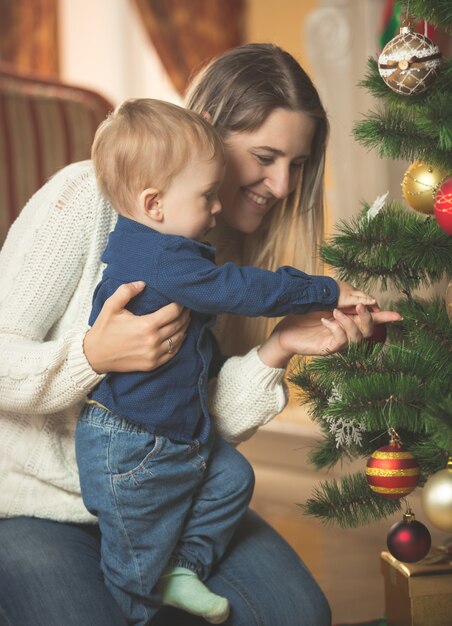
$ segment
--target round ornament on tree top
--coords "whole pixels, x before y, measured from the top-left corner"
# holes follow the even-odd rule
[[[415,95],[420,94],[427,90],[433,83],[440,71],[442,55],[437,45],[426,36],[413,32],[409,27],[403,26],[400,30],[400,34],[387,43],[380,55],[378,61],[379,73],[386,84],[394,91],[403,95]]]
[[[452,176],[443,181],[438,189],[434,198],[434,214],[437,222],[440,228],[450,235],[452,235]]]
[[[448,171],[439,167],[427,164],[421,161],[416,161],[406,170],[401,184],[403,197],[410,207],[419,212],[427,214],[433,214],[435,196],[440,186],[448,175]]]
[[[368,460],[365,472],[367,481],[372,491],[387,499],[398,499],[407,495],[413,491],[418,484],[420,476],[420,470],[419,465],[415,457],[407,450],[402,445],[399,438],[396,433],[392,431],[390,444],[380,448],[374,452]]]
[[[452,534],[452,457],[450,457],[448,463],[448,467],[433,474],[428,480],[422,490],[422,504],[424,512],[429,522],[438,529]]]
[[[403,520],[394,524],[389,531],[387,538],[387,546],[389,551],[397,560],[408,563],[412,563],[423,559],[428,553],[431,547],[431,536],[426,526],[417,520],[410,509],[403,516]]]

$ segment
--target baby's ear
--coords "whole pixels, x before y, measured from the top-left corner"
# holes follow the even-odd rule
[[[161,205],[160,196],[160,192],[156,189],[152,188],[148,188],[143,191],[140,195],[140,206],[147,216],[152,220],[156,221],[161,222],[163,218],[163,213]]]

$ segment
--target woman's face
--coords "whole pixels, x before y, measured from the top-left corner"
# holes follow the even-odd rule
[[[243,233],[252,233],[258,229],[264,217],[280,199],[285,198],[297,185],[305,162],[309,155],[316,126],[315,121],[305,113],[278,108],[270,114],[260,128],[252,132],[239,132],[228,135],[226,139],[227,160],[225,177],[219,192],[219,196],[223,209],[222,218],[227,224]]]

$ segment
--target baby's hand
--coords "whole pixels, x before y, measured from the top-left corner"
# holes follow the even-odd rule
[[[376,303],[376,300],[364,292],[347,283],[340,281],[336,281],[339,287],[338,308],[341,308],[349,306],[354,306],[358,304],[368,305],[372,305]]]

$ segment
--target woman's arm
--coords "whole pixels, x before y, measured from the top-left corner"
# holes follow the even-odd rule
[[[33,196],[11,228],[0,255],[0,406],[7,411],[37,413],[54,412],[79,400],[101,379],[89,365],[83,351],[83,340],[87,327],[82,312],[75,314],[84,304],[74,298],[81,280],[90,243],[90,232],[94,227],[94,217],[99,199],[83,164],[77,164],[60,172]],[[76,324],[57,331],[68,306],[73,307]],[[53,330],[55,339],[49,340]]]
[[[0,407],[7,411],[34,414],[56,412],[82,400],[102,378],[99,374],[108,371],[131,371],[135,369],[150,369],[169,359],[167,338],[173,336],[174,355],[182,341],[188,321],[188,313],[175,304],[148,316],[137,318],[123,308],[143,286],[124,285],[114,294],[100,317],[99,323],[88,329],[87,322],[91,304],[92,291],[97,281],[100,265],[99,258],[116,217],[97,191],[91,165],[87,162],[69,166],[61,171],[33,196],[11,228],[0,255]]]
[[[208,390],[209,410],[214,420],[217,432],[225,439],[230,442],[236,444],[251,437],[259,427],[267,423],[283,410],[287,403],[288,393],[284,378],[285,368],[273,368],[266,365],[258,355],[258,348],[253,348],[246,356],[228,358],[222,367],[217,377],[210,381]]]

